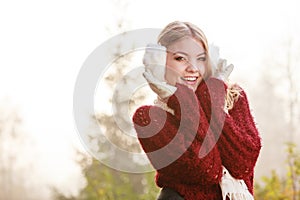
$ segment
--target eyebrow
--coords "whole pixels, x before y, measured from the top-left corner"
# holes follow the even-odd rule
[[[178,52],[174,52],[173,55],[178,54],[178,53],[181,54],[188,56],[188,54],[184,52],[180,51],[176,51]],[[202,55],[206,55],[206,52],[204,52],[199,54],[195,57],[198,57]]]

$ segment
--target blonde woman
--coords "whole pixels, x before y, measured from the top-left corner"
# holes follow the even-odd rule
[[[203,32],[196,26],[190,23],[176,21],[167,25],[162,31],[158,39],[159,56],[151,51],[146,51],[144,58],[145,71],[144,76],[152,89],[157,95],[157,100],[154,105],[148,105],[138,108],[133,117],[134,124],[141,146],[146,153],[151,163],[156,170],[156,184],[163,189],[158,196],[158,200],[175,199],[197,200],[246,199],[253,199],[253,179],[254,169],[261,147],[261,140],[249,108],[247,97],[243,89],[236,85],[229,85],[222,80],[228,68],[225,60],[211,61],[207,40]],[[221,71],[214,73],[212,78],[212,66],[219,64]],[[161,67],[164,74],[160,76],[156,73]],[[152,61],[158,58],[163,62]]]

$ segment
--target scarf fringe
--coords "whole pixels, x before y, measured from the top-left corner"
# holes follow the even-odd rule
[[[232,177],[227,169],[223,166],[223,175],[220,184],[220,188],[221,186],[223,200],[226,200],[226,196],[227,197],[231,200],[254,200],[253,196],[252,195],[249,191],[244,181],[240,179],[236,179]]]
[[[227,196],[230,200],[254,200],[253,196],[250,194],[249,195],[245,194],[237,194],[233,193],[233,194],[231,193],[226,194],[228,195],[223,196],[223,199],[225,200]]]

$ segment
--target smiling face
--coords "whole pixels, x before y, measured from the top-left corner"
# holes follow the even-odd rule
[[[167,55],[166,68],[165,79],[169,84],[174,85],[177,83],[183,84],[195,91],[200,83],[203,79],[203,75],[204,75],[207,63],[206,60],[206,52],[201,42],[191,37],[185,37],[181,39],[168,46],[167,51],[168,51]]]

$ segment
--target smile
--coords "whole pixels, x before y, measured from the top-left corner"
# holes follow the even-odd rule
[[[186,77],[181,77],[182,80],[189,82],[194,82],[199,78],[195,76],[188,76]]]

